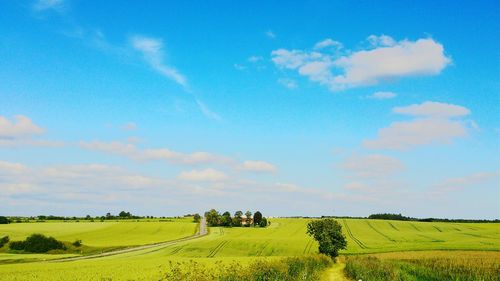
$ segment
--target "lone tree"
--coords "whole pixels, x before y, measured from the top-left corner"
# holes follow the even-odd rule
[[[262,219],[262,213],[259,211],[258,211],[254,213],[253,218],[253,224],[256,225],[260,225],[260,223]]]
[[[201,217],[197,212],[196,214],[194,214],[193,218],[194,222],[198,223],[199,221],[200,223]]]
[[[315,220],[308,223],[307,228],[307,234],[313,237],[319,244],[319,252],[331,257],[335,262],[335,259],[338,255],[339,250],[346,249],[347,243],[346,239],[341,230],[341,225],[336,221],[332,219],[323,219],[319,220]]]

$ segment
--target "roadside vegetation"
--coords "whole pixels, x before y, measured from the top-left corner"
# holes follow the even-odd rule
[[[254,261],[247,265],[242,265],[236,261],[228,264],[217,263],[213,266],[208,266],[192,260],[186,262],[176,263],[170,263],[168,271],[164,273],[160,280],[171,281],[210,281],[214,280],[223,281],[303,281],[314,281],[319,280],[324,270],[332,265],[332,260],[328,257],[324,255],[310,255],[312,256],[293,257],[271,260],[262,259]]]

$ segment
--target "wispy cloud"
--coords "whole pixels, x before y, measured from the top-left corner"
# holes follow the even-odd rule
[[[269,30],[265,32],[265,34],[268,38],[275,39],[276,37],[275,33],[271,30]]]
[[[196,98],[196,102],[200,110],[204,116],[210,119],[218,121],[221,121],[222,119],[219,115],[208,108],[204,103],[197,99]]]
[[[164,61],[164,57],[163,42],[161,39],[143,36],[141,35],[136,35],[131,38],[131,43],[133,48],[140,52],[143,56],[145,60],[151,67],[162,75],[174,81],[183,87],[187,87],[188,85],[186,77],[182,74],[175,68],[166,64]]]
[[[267,162],[263,161],[245,161],[240,165],[239,169],[242,170],[246,171],[263,172],[269,172],[273,173],[277,171],[277,168],[273,165]]]
[[[0,146],[14,147],[27,146],[52,147],[58,147],[64,145],[63,142],[46,140],[37,138],[45,133],[45,129],[35,124],[29,117],[22,115],[15,115],[12,121],[3,116],[0,116]]]
[[[372,35],[367,39],[372,46],[366,50],[352,51],[346,50],[342,56],[339,52],[330,53],[323,50],[326,46],[343,46],[338,42],[328,39],[319,42],[314,46],[313,51],[305,50],[294,50],[280,49],[272,51],[271,56],[276,66],[284,69],[295,70],[299,74],[308,78],[312,81],[327,86],[330,90],[335,91],[357,87],[375,85],[387,80],[411,76],[430,75],[438,75],[447,65],[451,64],[451,59],[444,54],[444,46],[430,38],[420,39],[414,41],[406,40],[396,41],[387,35],[377,36]]]
[[[227,180],[229,178],[224,172],[220,171],[211,168],[207,168],[209,169],[186,171],[182,172],[178,175],[178,179],[183,180],[189,181],[214,182],[218,182]]]
[[[278,78],[278,83],[287,88],[291,90],[298,88],[298,85],[296,81],[292,79],[286,78],[280,78],[279,80]]]
[[[376,92],[371,95],[370,95],[366,98],[380,100],[392,99],[398,96],[397,95],[397,94],[393,92],[381,91],[377,92]]]
[[[451,118],[465,116],[470,114],[470,110],[461,106],[443,103],[427,101],[421,104],[412,105],[404,107],[397,107],[393,109],[394,113],[413,116],[417,118],[407,121],[402,121],[394,122],[388,127],[380,129],[376,139],[364,141],[364,146],[373,149],[389,149],[402,150],[435,143],[448,143],[456,138],[466,136],[468,132],[468,122],[460,120],[454,120]]]
[[[66,2],[68,1],[64,0],[36,0],[33,5],[33,9],[36,11],[42,11],[51,10],[62,11],[65,7],[67,3]]]

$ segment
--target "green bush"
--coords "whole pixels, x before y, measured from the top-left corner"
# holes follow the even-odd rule
[[[6,244],[8,243],[10,239],[9,240],[9,236],[5,236],[1,238],[0,241],[0,248],[1,248]]]
[[[61,242],[52,237],[47,237],[41,234],[32,234],[23,241],[14,241],[9,244],[10,249],[15,250],[22,250],[27,252],[36,253],[45,253],[51,250],[66,250],[65,245]]]

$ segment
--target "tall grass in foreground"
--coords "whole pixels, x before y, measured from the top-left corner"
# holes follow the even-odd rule
[[[345,271],[347,276],[356,280],[371,281],[440,281],[444,280],[463,281],[496,281],[500,280],[500,261],[497,253],[485,254],[473,254],[469,255],[465,252],[450,252],[447,254],[432,255],[432,252],[427,255],[407,253],[407,257],[402,255],[390,257],[378,256],[354,256],[346,258],[346,264]]]
[[[210,281],[214,280],[225,281],[302,281],[312,281],[319,280],[323,271],[332,264],[332,259],[323,255],[313,255],[315,256],[291,257],[274,260],[265,260],[267,259],[256,260],[245,266],[240,263],[235,262],[228,264],[223,264],[219,262],[212,266],[203,265],[194,261],[185,262],[171,263],[168,270],[160,280],[177,281]]]

